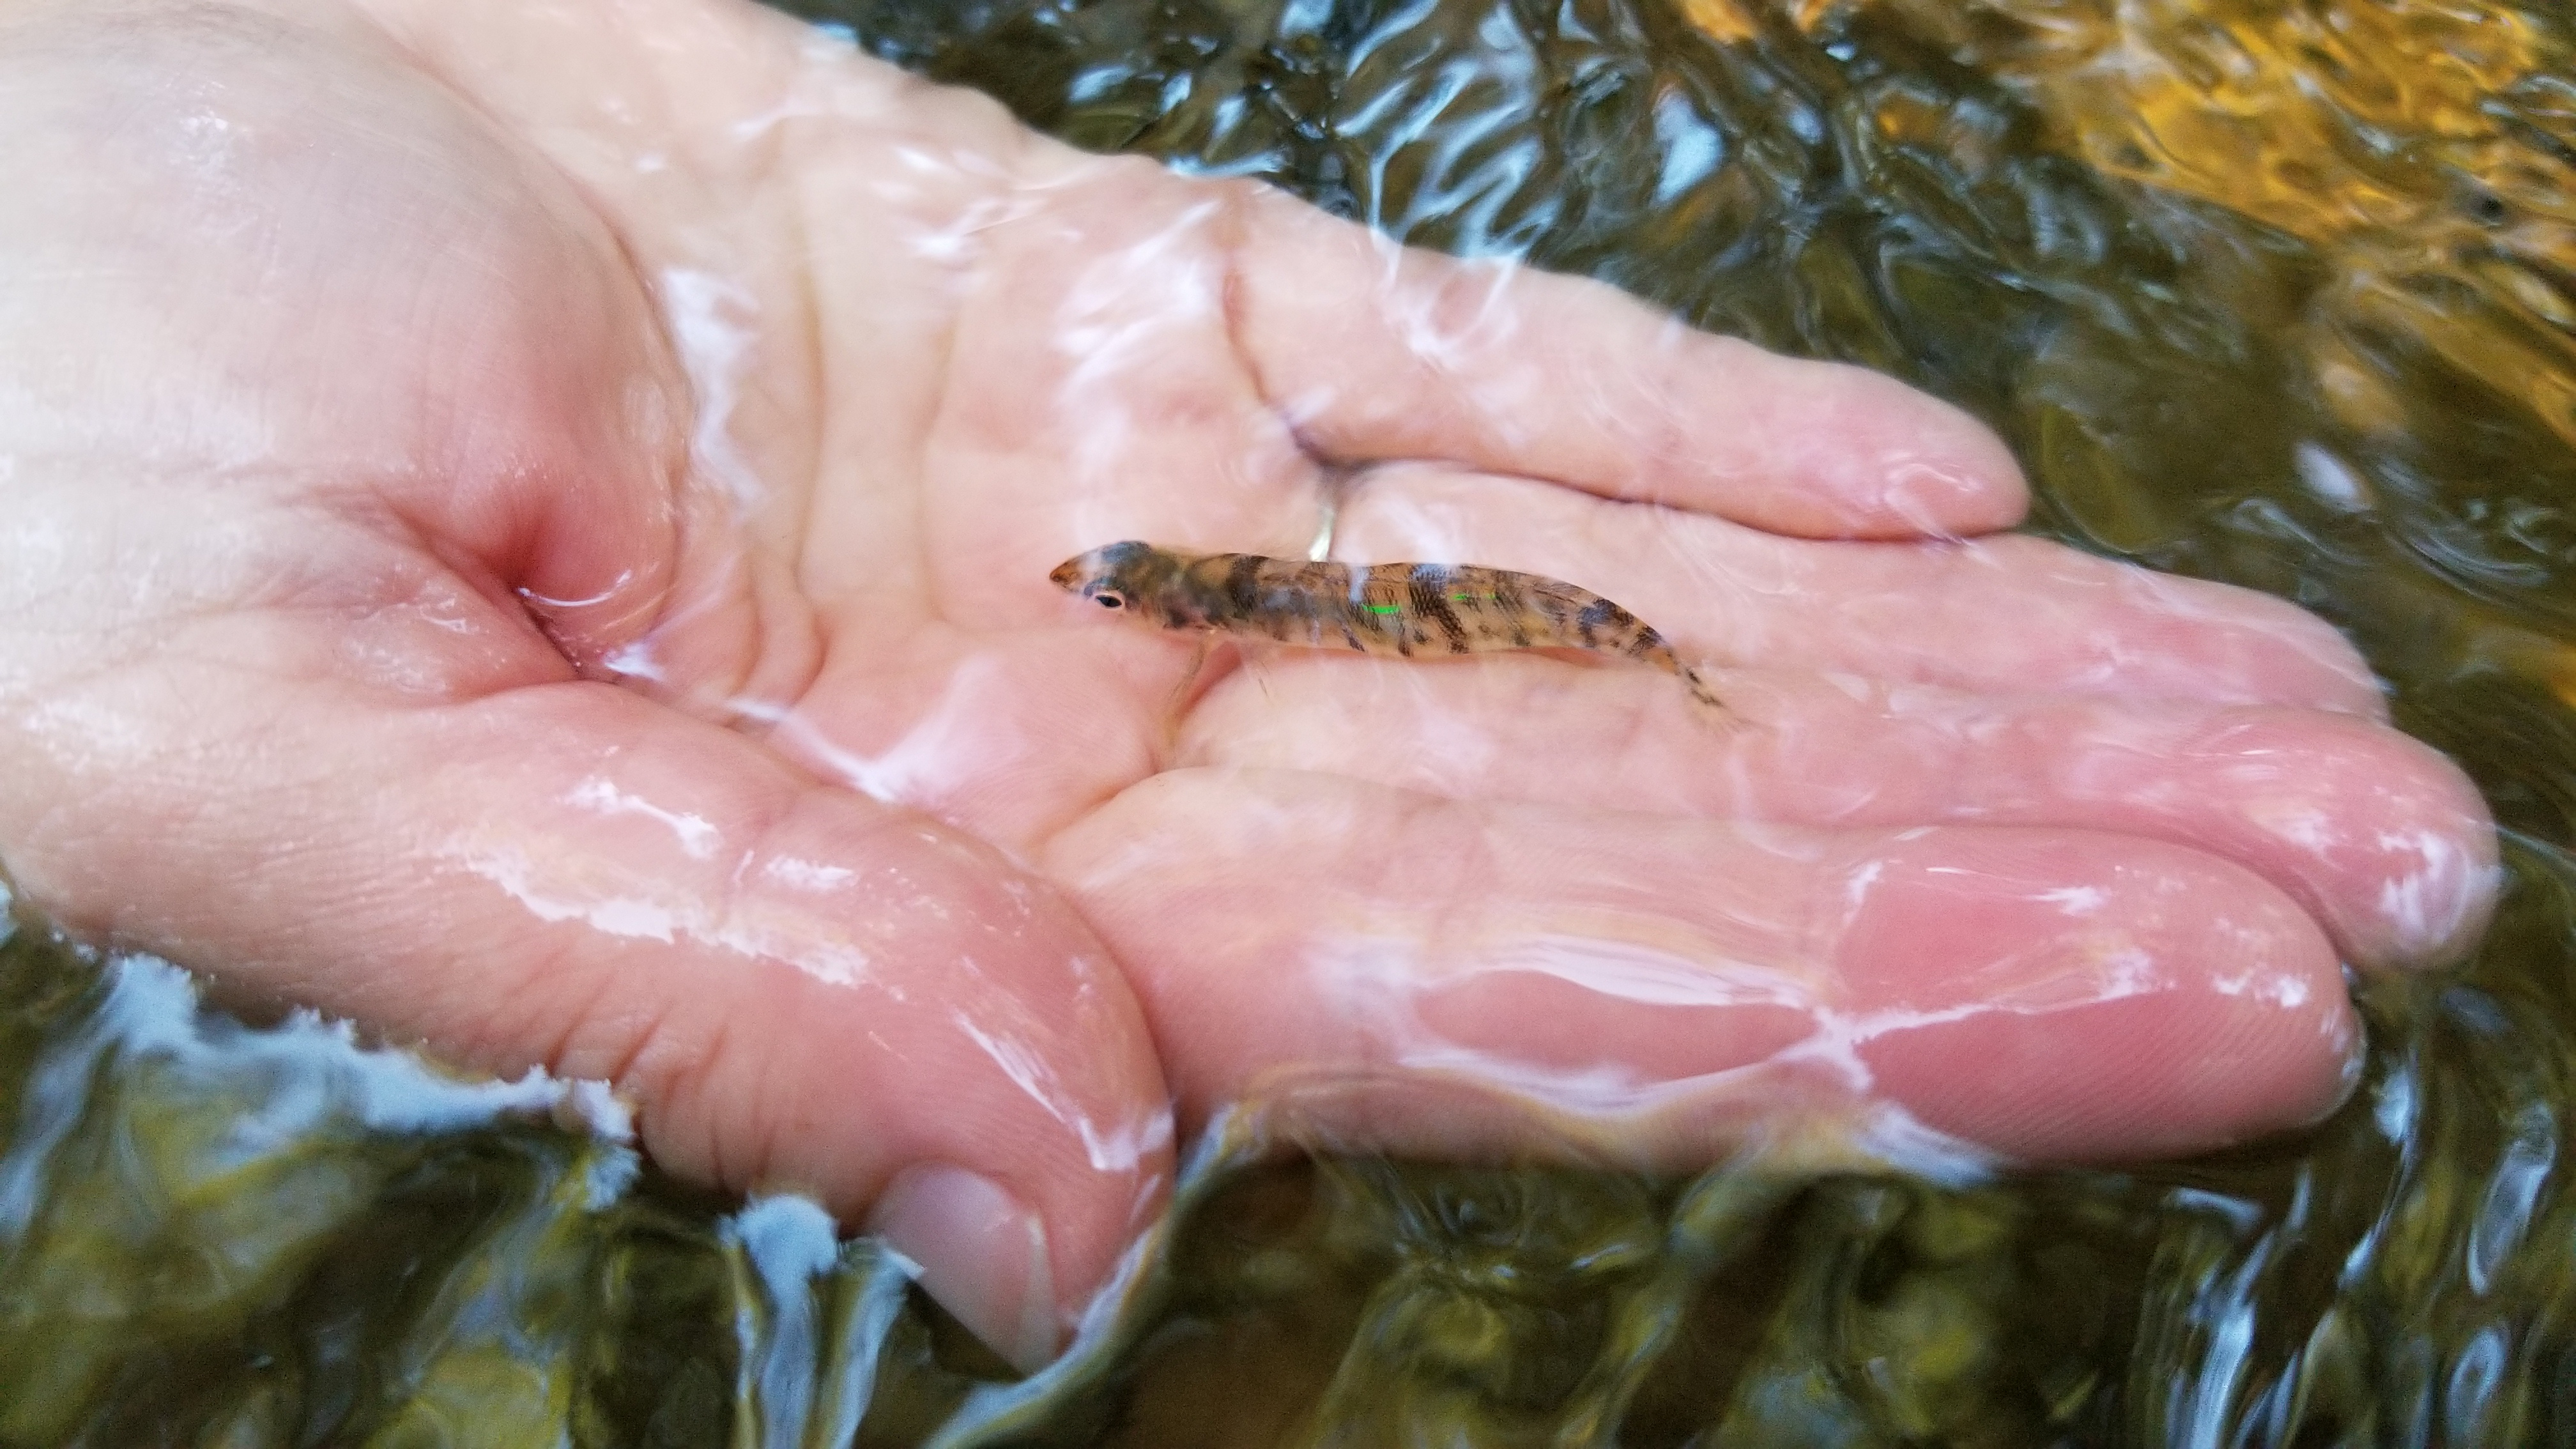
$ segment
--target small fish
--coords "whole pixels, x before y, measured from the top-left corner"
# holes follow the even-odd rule
[[[1412,657],[1560,647],[1647,664],[1678,676],[1703,705],[1724,708],[1696,669],[1682,662],[1662,635],[1619,605],[1581,588],[1543,576],[1480,566],[1393,562],[1363,567],[1241,554],[1196,555],[1125,540],[1071,558],[1049,574],[1059,587],[1150,626],[1264,638],[1293,646],[1349,649],[1370,655]]]

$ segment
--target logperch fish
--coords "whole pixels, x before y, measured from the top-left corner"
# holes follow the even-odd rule
[[[1698,702],[1724,709],[1697,669],[1682,661],[1660,633],[1612,600],[1553,578],[1491,567],[1395,562],[1360,567],[1235,553],[1193,554],[1131,540],[1106,545],[1068,560],[1049,574],[1054,584],[1147,626],[1269,639],[1290,646],[1347,649],[1370,655],[1410,658],[1556,647],[1645,664],[1678,676]]]

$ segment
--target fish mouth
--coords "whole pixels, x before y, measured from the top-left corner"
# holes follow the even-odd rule
[[[1055,568],[1049,575],[1050,580],[1059,587],[1068,590],[1074,590],[1079,586],[1081,572],[1078,566],[1081,560],[1077,559],[1069,560]]]

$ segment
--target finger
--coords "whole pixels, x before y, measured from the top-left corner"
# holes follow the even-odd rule
[[[1320,654],[1280,654],[1210,690],[1190,717],[1175,757],[1184,763],[1322,771],[1462,800],[1503,799],[1834,828],[1977,824],[2106,831],[2158,839],[2223,857],[2261,876],[2308,909],[2350,959],[2369,965],[2436,965],[2467,949],[2490,914],[2499,880],[2492,820],[2472,783],[2440,753],[2388,728],[2331,712],[2035,695],[1996,696],[1773,672],[1722,672],[1709,677],[1728,714],[1715,718],[1668,675],[1519,657],[1425,666]]]
[[[1453,1155],[1548,1147],[1553,1129],[1580,1128],[1601,1153],[1668,1167],[1703,1161],[1754,1123],[1776,1116],[1905,1117],[1914,1125],[2023,1159],[2070,1160],[2201,1149],[2314,1118],[2341,1097],[2357,1033],[2332,952],[2301,909],[2249,873],[2210,856],[2147,840],[2075,831],[1988,829],[1815,831],[1527,806],[1457,803],[1299,773],[1201,770],[1158,775],[1059,840],[1047,863],[1129,967],[1188,1115],[1246,1101],[1347,1146]]]
[[[1244,205],[1236,331],[1268,394],[1290,413],[1308,446],[1335,460],[1441,459],[1497,472],[1537,477],[1611,497],[1705,512],[1776,532],[1815,537],[1904,538],[1977,534],[2013,525],[2027,509],[2027,489],[2007,449],[1968,414],[1884,376],[1849,366],[1791,359],[1698,331],[1606,285],[1493,261],[1461,261],[1407,248],[1271,192]]]
[[[1613,597],[1670,637],[1685,656],[1742,666],[1830,671],[1988,692],[2053,692],[2304,706],[2385,718],[2385,704],[2359,654],[2327,623],[2290,604],[2254,592],[2097,559],[2039,539],[2010,537],[1943,546],[1826,543],[1782,539],[1669,510],[1610,507],[1531,482],[1418,468],[1376,475],[1341,514],[1334,553],[1347,559],[1467,562],[1548,574]]]
[[[12,752],[51,770],[15,769],[1,838],[23,889],[74,928],[116,935],[254,988],[352,1016],[480,1065],[610,1080],[638,1100],[647,1149],[674,1172],[728,1186],[808,1190],[849,1221],[869,1221],[924,1267],[924,1286],[998,1349],[1026,1365],[1048,1356],[1169,1184],[1169,1114],[1137,1009],[1100,944],[1051,892],[965,837],[798,776],[737,735],[690,721],[611,686],[571,683],[514,690],[473,704],[390,712],[323,687],[270,691],[254,709],[240,681],[178,668],[104,678],[56,716],[119,726]]]

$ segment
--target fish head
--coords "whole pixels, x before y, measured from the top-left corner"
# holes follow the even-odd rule
[[[1181,573],[1181,561],[1169,552],[1140,541],[1128,540],[1099,547],[1064,562],[1049,573],[1050,581],[1107,611],[1120,611],[1142,623],[1167,626],[1169,584]]]

